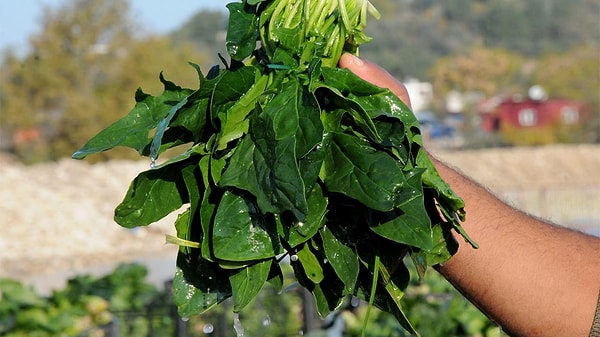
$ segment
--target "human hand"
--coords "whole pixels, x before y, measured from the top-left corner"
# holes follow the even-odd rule
[[[387,88],[405,103],[409,107],[411,107],[410,97],[409,96],[406,87],[398,80],[382,68],[374,63],[361,59],[351,54],[346,53],[342,55],[338,64],[340,68],[346,68],[366,81],[383,88]]]

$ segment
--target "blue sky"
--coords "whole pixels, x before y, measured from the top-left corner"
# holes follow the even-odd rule
[[[39,33],[41,29],[40,25],[43,8],[47,6],[55,8],[71,0],[0,0],[0,51],[10,47],[15,48],[19,54],[27,50],[29,36]],[[132,12],[140,23],[144,25],[150,32],[163,33],[168,32],[176,28],[188,19],[200,9],[221,9],[226,10],[225,5],[238,0],[175,0],[171,1],[159,0],[131,0]]]

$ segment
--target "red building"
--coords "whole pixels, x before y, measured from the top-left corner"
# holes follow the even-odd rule
[[[587,105],[572,100],[553,98],[548,98],[537,100],[529,98],[512,98],[496,98],[488,100],[481,104],[479,109],[482,119],[482,127],[484,131],[491,133],[499,133],[507,143],[515,145],[525,145],[544,144],[560,142],[574,142],[581,136],[581,130],[584,123],[590,119],[591,115]]]

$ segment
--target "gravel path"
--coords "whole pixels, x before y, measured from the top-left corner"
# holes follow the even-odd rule
[[[5,157],[0,160],[0,276],[26,280],[46,275],[54,275],[135,260],[152,256],[176,255],[176,247],[165,245],[165,233],[174,233],[173,226],[174,216],[148,227],[131,230],[120,227],[112,219],[114,208],[122,199],[131,180],[140,172],[150,167],[148,162],[117,161],[92,165],[69,159],[26,167]]]

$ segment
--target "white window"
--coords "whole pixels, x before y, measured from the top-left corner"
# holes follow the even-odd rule
[[[526,109],[521,109],[518,114],[518,120],[520,125],[523,126],[532,126],[536,124],[537,122],[537,112],[535,109],[531,108],[524,108]]]
[[[561,118],[564,124],[574,124],[578,122],[579,116],[579,111],[574,108],[569,106],[565,106],[561,108]]]

